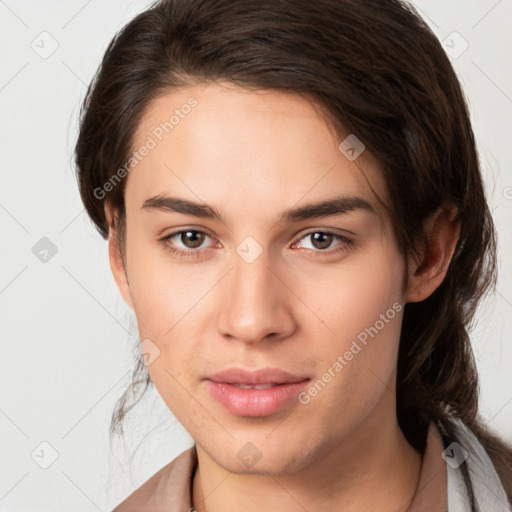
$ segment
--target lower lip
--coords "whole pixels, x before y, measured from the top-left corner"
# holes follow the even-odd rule
[[[271,388],[259,389],[241,388],[232,384],[214,382],[206,379],[207,385],[211,394],[232,413],[239,416],[246,416],[255,417],[268,416],[277,413],[287,406],[290,402],[297,401],[298,394],[307,386],[309,379],[300,382],[278,385]]]

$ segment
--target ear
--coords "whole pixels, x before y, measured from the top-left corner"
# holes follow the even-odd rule
[[[405,302],[420,302],[432,294],[442,282],[445,277],[458,240],[460,235],[460,221],[456,218],[457,208],[452,203],[445,203],[424,222],[423,229],[424,240],[419,245],[419,257],[409,260],[409,280],[405,296]]]
[[[112,208],[109,204],[105,204],[105,213],[109,228],[109,233],[108,248],[110,265],[114,279],[123,298],[127,305],[133,310],[134,309],[131,297],[130,288],[126,267],[122,255],[116,227],[117,223],[115,221],[116,217]]]

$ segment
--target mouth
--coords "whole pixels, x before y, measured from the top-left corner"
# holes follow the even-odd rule
[[[251,384],[233,383],[231,384],[235,386],[244,389],[267,389],[272,388],[278,385],[282,385],[282,383],[278,383],[260,384],[255,384],[253,385]]]
[[[237,368],[231,368],[209,376],[204,379],[212,396],[230,412],[237,416],[257,417],[270,416],[279,412],[294,402],[298,403],[297,397],[311,379],[310,377],[298,375],[275,368],[266,368],[254,371]]]
[[[213,382],[230,384],[244,386],[264,386],[269,387],[286,384],[301,382],[309,378],[308,376],[298,375],[276,368],[264,368],[257,370],[249,370],[234,367],[220,371],[205,378]]]

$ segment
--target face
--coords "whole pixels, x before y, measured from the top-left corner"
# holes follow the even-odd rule
[[[159,97],[152,104],[138,128],[132,149],[150,148],[126,177],[126,283],[121,267],[112,264],[122,294],[135,312],[151,378],[163,400],[205,453],[228,471],[278,474],[298,470],[395,417],[395,375],[403,302],[402,284],[404,266],[389,224],[370,188],[385,198],[385,185],[376,163],[365,152],[351,161],[312,105],[300,96],[274,91],[250,92],[226,83],[193,87]],[[330,208],[305,207],[338,199]]]

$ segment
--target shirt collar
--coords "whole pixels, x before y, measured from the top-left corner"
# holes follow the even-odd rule
[[[446,450],[450,450],[450,445],[445,449],[439,428],[432,422],[429,426],[418,486],[413,500],[408,508],[408,512],[468,512],[469,508],[467,491],[459,467],[455,468],[449,453],[442,458]],[[161,469],[123,501],[113,512],[184,512],[192,510],[192,484],[198,461],[195,445],[180,454],[172,461]],[[457,439],[459,444],[468,454],[466,461],[473,481],[476,498],[482,510],[493,510],[493,512],[512,512],[502,485],[492,463],[480,442],[461,422],[457,421]]]

